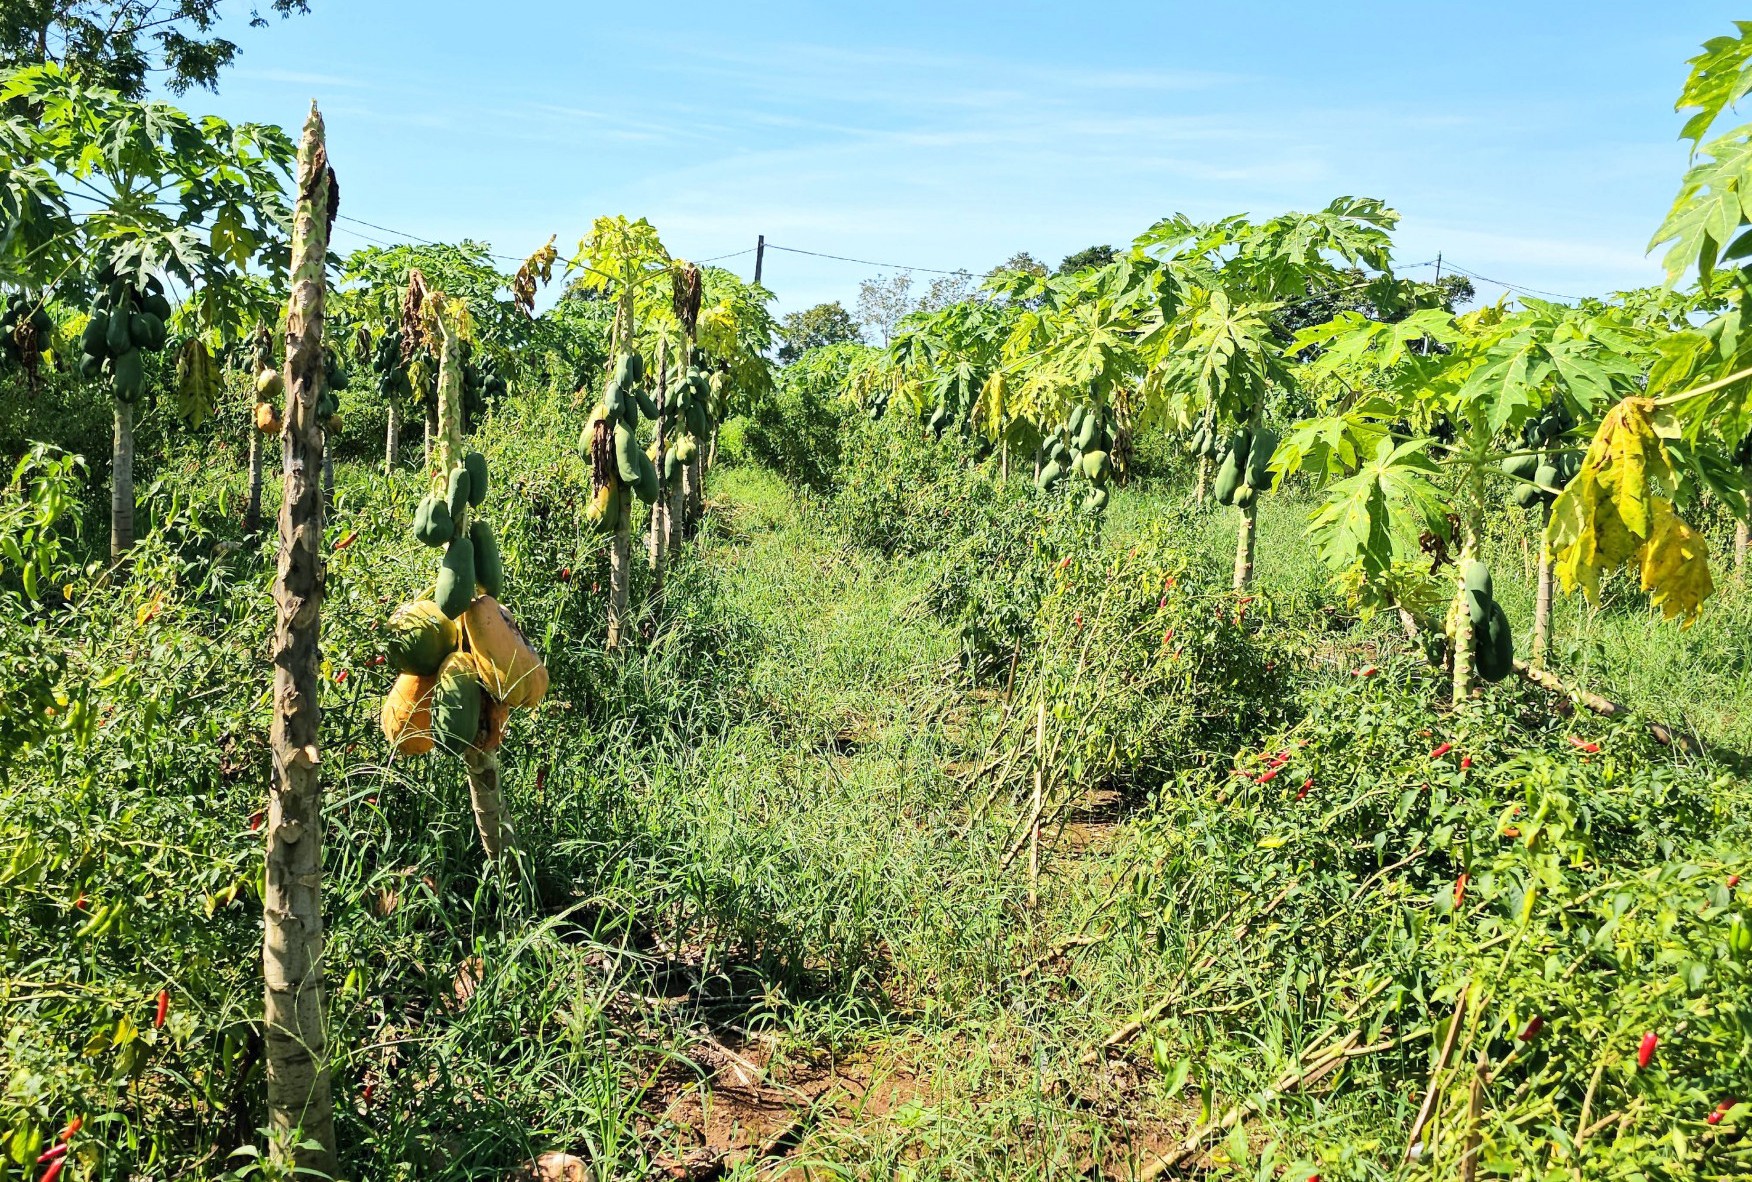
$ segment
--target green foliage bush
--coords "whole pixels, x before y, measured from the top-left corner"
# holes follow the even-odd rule
[[[834,486],[847,427],[857,410],[843,395],[847,373],[854,362],[870,350],[858,344],[842,343],[813,348],[780,371],[772,390],[759,395],[746,409],[739,447],[755,462],[765,465],[795,485],[825,494]]]

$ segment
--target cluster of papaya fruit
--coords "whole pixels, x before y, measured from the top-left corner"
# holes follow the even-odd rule
[[[1221,446],[1216,441],[1215,423],[1201,427],[1202,437],[1194,436],[1195,451],[1203,457],[1218,460],[1218,468],[1212,492],[1218,502],[1245,510],[1253,505],[1259,494],[1270,489],[1271,477],[1269,463],[1280,441],[1277,433],[1265,426],[1237,428]]]
[[[435,583],[428,594],[395,610],[388,623],[384,656],[399,676],[382,708],[381,728],[400,754],[419,755],[437,748],[460,756],[465,750],[492,751],[500,745],[511,708],[536,706],[547,693],[548,671],[499,600],[503,592],[503,564],[490,523],[470,511],[480,507],[490,486],[487,462],[479,452],[469,452],[449,472],[442,495],[430,492],[417,506],[413,526],[414,537],[424,545],[446,548]]]
[[[317,416],[327,434],[337,434],[342,430],[343,422],[339,410],[338,392],[346,390],[350,383],[350,377],[337,352],[332,348],[324,346],[324,378],[316,409]]]
[[[1112,474],[1111,437],[1099,409],[1079,405],[1073,408],[1063,430],[1054,433],[1043,446],[1043,462],[1036,480],[1037,487],[1044,492],[1050,491],[1072,472],[1080,472],[1093,486],[1081,503],[1083,511],[1097,514],[1104,511],[1109,499],[1108,484]]]
[[[219,365],[202,340],[192,334],[182,342],[176,357],[174,396],[177,413],[190,428],[197,428],[213,416],[222,384]]]
[[[148,276],[143,287],[136,287],[117,275],[113,267],[106,263],[97,274],[98,291],[81,337],[80,374],[88,380],[95,380],[108,369],[113,394],[120,403],[134,404],[147,392],[143,353],[162,351],[166,342],[166,324],[172,310],[158,277]]]
[[[255,426],[262,434],[278,435],[283,429],[280,410],[285,391],[284,381],[274,362],[272,338],[264,328],[257,332],[253,354],[255,404],[253,413]]]
[[[939,401],[926,420],[926,427],[935,439],[941,439],[954,421],[954,417],[945,401]]]
[[[458,756],[466,750],[493,751],[501,745],[511,709],[536,707],[548,689],[548,672],[507,611],[495,598],[482,592],[457,619],[448,618],[436,600],[422,599],[402,605],[389,619],[384,654],[398,676],[383,704],[380,725],[398,754],[413,756],[439,749]]]
[[[474,343],[465,339],[462,343],[463,369],[463,398],[462,407],[465,429],[471,429],[484,414],[489,403],[502,397],[508,392],[508,386],[490,357],[481,365],[473,361]]]
[[[4,308],[0,313],[0,353],[10,362],[23,365],[29,371],[34,372],[37,359],[54,334],[54,323],[42,302],[34,301],[22,292],[15,292],[7,298]]]
[[[391,326],[377,342],[371,352],[372,366],[378,394],[386,404],[412,400],[414,392],[407,367],[402,363],[402,336],[399,326]]]
[[[1461,575],[1465,589],[1464,600],[1471,627],[1474,668],[1482,680],[1493,683],[1500,681],[1512,671],[1514,653],[1512,628],[1500,604],[1495,600],[1492,579],[1487,564],[1474,559],[1466,559],[1462,565]]]
[[[580,454],[592,464],[593,497],[586,511],[587,518],[599,531],[613,532],[630,489],[642,501],[650,505],[659,495],[660,483],[652,452],[638,446],[637,433],[640,412],[655,421],[659,415],[658,409],[643,389],[644,367],[640,354],[630,350],[619,353],[601,402],[594,409],[580,439]],[[665,419],[682,414],[683,393],[692,387],[692,370],[678,389],[678,397],[664,408]]]
[[[485,456],[471,451],[449,471],[444,493],[429,492],[416,507],[412,528],[415,539],[427,546],[444,548],[432,598],[452,621],[464,613],[479,589],[495,598],[502,592],[503,570],[501,555],[489,522],[477,515],[470,520],[469,509],[480,506],[489,488],[489,476]]]
[[[1513,502],[1525,510],[1551,504],[1579,470],[1580,458],[1571,452],[1553,455],[1529,454],[1511,456],[1500,463],[1502,470],[1518,482],[1511,496]],[[1554,448],[1576,424],[1562,400],[1554,400],[1540,415],[1529,422],[1523,432],[1523,445],[1532,451],[1541,452]]]

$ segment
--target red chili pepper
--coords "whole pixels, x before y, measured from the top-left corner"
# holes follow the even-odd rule
[[[1438,759],[1442,757],[1452,750],[1452,744],[1445,742],[1431,751],[1429,758],[1433,760]]]
[[[1073,623],[1075,627],[1080,628],[1082,627],[1082,617],[1080,611],[1074,615]]]
[[[1256,597],[1257,596],[1250,595],[1239,598],[1238,603],[1244,606],[1250,604],[1255,601]]]
[[[373,659],[372,663],[373,667],[380,667],[385,664],[387,659],[385,655],[381,654],[377,654]]]
[[[1734,874],[1727,879],[1726,884],[1729,889],[1734,889],[1740,884],[1740,875]]]
[[[67,1151],[67,1144],[59,1143],[43,1153],[36,1160],[36,1164],[40,1165],[59,1160]]]
[[[69,1141],[83,1126],[83,1117],[76,1116],[65,1128],[61,1134],[59,1140],[64,1143]]]
[[[548,770],[547,765],[542,765],[538,770],[536,781],[535,790],[539,793],[542,789],[544,785]]]
[[[153,1024],[155,1029],[163,1028],[168,1015],[170,1003],[170,996],[167,989],[161,989],[157,997],[156,1011]]]
[[[361,1095],[362,1100],[365,1104],[369,1105],[373,1096],[374,1084],[367,1082],[363,1087]]]
[[[1262,783],[1267,783],[1274,779],[1279,773],[1279,768],[1273,767],[1258,776],[1257,782]]]
[[[1519,827],[1510,825],[1504,828],[1501,835],[1507,838],[1518,838],[1520,835]]]
[[[337,671],[335,678],[336,684],[343,684],[346,680],[348,676],[348,671],[344,669]]]
[[[1461,758],[1460,766],[1462,770],[1469,770],[1473,765],[1473,760],[1468,754]]]
[[[1599,743],[1586,741],[1572,735],[1566,737],[1571,746],[1584,753],[1592,754],[1600,752]]]
[[[334,550],[337,552],[347,549],[356,539],[358,535],[358,530],[353,530],[348,533],[334,545]]]
[[[600,589],[599,582],[593,581],[591,585],[592,594],[599,593]]]
[[[88,909],[87,897],[82,890],[76,897],[72,905],[75,910],[83,911]]]
[[[1308,794],[1312,787],[1314,782],[1311,776],[1301,787],[1296,796],[1296,800],[1301,800]]]
[[[1707,1116],[1706,1123],[1713,1126],[1719,1124],[1727,1112],[1732,1109],[1736,1101],[1731,1097],[1720,1102],[1714,1111]]]
[[[1539,1015],[1534,1015],[1517,1037],[1520,1042],[1529,1042],[1538,1037],[1544,1025],[1544,1018]]]
[[[40,1182],[56,1182],[65,1167],[66,1161],[64,1157],[54,1161],[43,1174]]]
[[[1463,871],[1458,877],[1455,884],[1453,895],[1454,908],[1458,909],[1463,901],[1469,879],[1469,873]]]
[[[1638,1068],[1643,1069],[1647,1068],[1654,1055],[1659,1040],[1657,1035],[1653,1032],[1648,1032],[1643,1035],[1638,1048],[1637,1060]]]
[[[259,831],[264,819],[264,811],[258,810],[249,817],[249,827],[252,832]]]
[[[563,566],[559,572],[559,580],[563,583],[569,582],[571,577],[571,569]]]
[[[1353,671],[1353,676],[1367,678],[1375,675],[1377,671],[1376,666],[1370,665],[1357,670]]]
[[[1061,558],[1057,565],[1057,570],[1063,570],[1071,563],[1071,557],[1068,555]]]

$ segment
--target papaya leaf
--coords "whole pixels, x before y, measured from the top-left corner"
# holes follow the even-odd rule
[[[1598,599],[1600,576],[1635,561],[1640,566],[1643,587],[1667,616],[1685,615],[1687,625],[1694,620],[1703,600],[1714,591],[1708,569],[1708,548],[1704,540],[1674,513],[1671,497],[1678,477],[1660,434],[1676,430],[1670,419],[1657,414],[1657,402],[1647,396],[1621,400],[1602,420],[1578,473],[1554,503],[1546,535],[1558,577],[1567,593],[1581,587],[1590,600]]]
[[[1330,486],[1325,503],[1314,514],[1309,531],[1328,567],[1341,571],[1360,565],[1366,579],[1384,575],[1396,558],[1403,558],[1416,551],[1415,523],[1435,532],[1446,533],[1447,501],[1432,479],[1440,470],[1425,452],[1432,441],[1425,438],[1399,444],[1384,436],[1377,445],[1374,455],[1355,475]]]

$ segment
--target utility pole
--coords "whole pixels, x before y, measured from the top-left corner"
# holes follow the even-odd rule
[[[1439,251],[1435,264],[1435,282],[1439,284],[1441,276],[1442,260],[1442,255]],[[758,263],[757,265],[757,278],[758,276]]]
[[[753,282],[757,285],[761,284],[765,245],[764,234],[757,236],[756,259]]]

